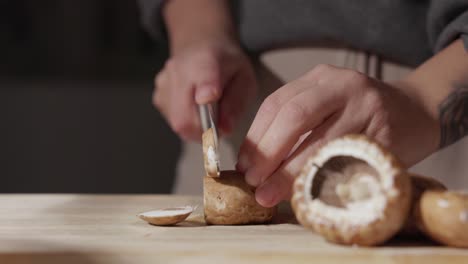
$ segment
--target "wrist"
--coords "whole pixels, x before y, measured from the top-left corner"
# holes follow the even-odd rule
[[[419,83],[413,80],[407,78],[397,81],[391,82],[391,85],[400,91],[412,101],[413,103],[417,105],[430,116],[433,120],[438,120],[438,105],[439,103],[437,99],[429,93],[427,93],[428,87],[423,83]]]
[[[238,42],[237,36],[234,24],[232,20],[227,0],[199,0],[195,1],[189,0],[172,0],[167,2],[163,10],[163,16],[166,23],[168,32],[171,52],[176,52],[189,46],[211,44],[218,42],[231,45]]]
[[[198,48],[202,49],[205,48],[216,49],[223,48],[221,49],[239,50],[241,49],[239,43],[235,37],[225,32],[203,32],[205,33],[192,35],[188,34],[184,36],[171,38],[170,41],[169,47],[172,55],[180,53],[188,49]]]
[[[407,79],[405,79],[392,82],[390,84],[410,100],[408,101],[425,114],[417,120],[413,120],[419,125],[416,126],[418,130],[416,133],[419,134],[427,146],[431,153],[439,149],[440,140],[440,136],[439,107],[439,103],[424,90],[428,88],[423,84],[419,84]]]

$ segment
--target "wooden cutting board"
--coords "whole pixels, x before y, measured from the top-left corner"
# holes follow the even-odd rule
[[[186,222],[174,227],[162,227],[152,226],[136,217],[138,213],[162,207],[182,205],[201,205],[201,199],[196,197],[145,195],[0,195],[0,263],[80,263],[87,264],[110,263],[286,263],[398,263],[468,263],[468,250],[449,248],[436,245],[426,241],[401,241],[395,240],[382,247],[372,248],[345,247],[331,244],[298,225],[289,223],[292,215],[282,214],[272,225],[238,226],[205,226],[201,206],[197,210]]]

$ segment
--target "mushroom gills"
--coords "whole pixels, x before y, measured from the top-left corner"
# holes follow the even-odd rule
[[[408,215],[411,194],[410,181],[397,158],[376,142],[362,135],[347,135],[328,142],[319,148],[309,159],[304,166],[302,172],[295,180],[291,202],[297,219],[301,224],[319,234],[329,241],[342,244],[354,244],[366,246],[377,245],[383,243],[399,231]]]
[[[364,161],[360,159],[348,156],[336,156],[327,161],[322,167],[317,166],[318,170],[317,175],[314,177],[311,192],[312,198],[321,200],[325,204],[339,208],[354,210],[362,209],[363,206],[368,207],[373,200],[381,196],[382,190],[379,181],[379,174],[374,168]]]

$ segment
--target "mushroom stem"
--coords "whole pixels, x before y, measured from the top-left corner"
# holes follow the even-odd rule
[[[269,222],[272,218],[276,211],[275,207],[271,208],[264,208],[256,202],[254,189],[245,182],[244,175],[236,171],[221,171],[220,176],[216,178],[208,176],[204,177],[204,208],[205,220],[207,224],[220,225],[258,224]]]
[[[357,202],[361,201],[366,200],[372,197],[374,193],[376,193],[379,183],[375,179],[375,178],[369,175],[361,175],[357,174],[349,181],[345,183],[341,183],[337,184],[335,188],[335,192],[340,199],[344,204],[351,202]]]

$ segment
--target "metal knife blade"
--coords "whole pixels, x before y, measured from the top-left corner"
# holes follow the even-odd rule
[[[217,166],[217,171],[219,174],[220,168],[219,163],[220,165],[218,146],[219,148],[218,138],[218,134],[216,121],[216,105],[214,104],[202,104],[204,105],[199,105],[199,111],[203,132],[204,132],[211,128],[213,132],[212,135],[213,135],[212,142],[214,142],[214,146],[213,147],[215,154]]]
[[[215,105],[211,104],[202,104],[204,105],[199,105],[199,110],[200,116],[203,132],[209,129],[209,128],[213,128],[214,133],[216,136],[216,143],[217,145],[218,136],[216,122],[215,123],[216,117],[216,112]]]

